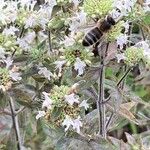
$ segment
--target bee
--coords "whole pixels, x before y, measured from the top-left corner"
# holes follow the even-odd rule
[[[82,43],[83,46],[90,46],[97,43],[98,42],[99,42],[102,37],[104,33],[111,29],[112,26],[116,24],[115,20],[110,16],[108,16],[102,21],[98,21],[96,26],[87,33],[84,37]]]

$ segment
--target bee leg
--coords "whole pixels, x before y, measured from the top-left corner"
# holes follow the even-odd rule
[[[99,56],[98,47],[99,43],[100,44],[99,40],[98,42],[94,44],[93,49],[93,51],[91,52],[93,52],[95,57],[98,56]]]

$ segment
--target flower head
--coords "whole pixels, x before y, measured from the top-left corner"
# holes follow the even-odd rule
[[[54,75],[48,70],[47,69],[46,67],[40,67],[39,70],[38,74],[41,74],[39,75],[43,74],[45,78],[48,78],[46,79],[50,80],[50,77]]]
[[[87,100],[83,100],[80,104],[79,107],[84,107],[86,111],[89,107],[89,103],[88,105]]]
[[[78,70],[78,75],[82,75],[84,72],[86,65],[86,64],[83,60],[82,62],[80,58],[76,58],[76,62],[74,64],[74,68],[77,72]]]
[[[46,107],[47,109],[51,109],[52,105],[52,101],[49,97],[49,94],[45,92],[42,92],[43,96],[44,94],[44,99],[45,99],[42,105],[42,108]]]
[[[83,124],[82,123],[80,120],[80,116],[78,116],[78,118],[74,120],[73,121],[73,129],[77,131],[77,133],[80,133],[80,126],[81,128]]]
[[[36,117],[37,121],[38,119],[45,116],[46,115],[45,111],[38,111],[38,115],[37,113]]]
[[[13,26],[8,27],[10,28],[6,28],[3,30],[3,34],[7,36],[12,35],[14,36],[16,31],[19,31],[19,29]]]
[[[69,128],[69,127],[73,125],[73,121],[67,114],[66,117],[63,122],[62,125],[67,127],[65,127],[65,133]]]
[[[69,103],[71,105],[73,105],[75,103],[79,103],[79,98],[74,96],[76,95],[73,93],[69,95],[65,95],[65,101]]]
[[[123,49],[123,45],[127,43],[127,36],[125,35],[120,35],[117,39],[117,43],[119,47],[120,45],[120,49]]]
[[[125,60],[126,57],[125,57],[124,53],[120,53],[122,54],[116,54],[118,64],[119,63],[120,63],[121,60]]]

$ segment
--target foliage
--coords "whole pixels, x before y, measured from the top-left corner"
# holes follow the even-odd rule
[[[150,38],[149,13],[149,0],[143,1],[137,0],[87,0],[83,1],[75,0],[19,0],[15,1],[5,0],[1,0],[0,9],[0,109],[0,149],[5,150],[35,150],[39,149],[46,150],[50,149],[55,150],[79,149],[98,150],[119,149],[148,150],[150,146],[149,122],[150,114],[149,108],[150,86],[149,78],[150,56],[150,47],[149,42]],[[88,31],[103,24],[104,20],[109,27],[108,16],[113,18],[115,22],[114,26],[111,25],[111,29],[105,32],[98,42],[88,47],[82,46],[82,40]],[[93,23],[97,24],[89,27]]]

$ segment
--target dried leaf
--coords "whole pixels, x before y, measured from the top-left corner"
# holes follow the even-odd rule
[[[124,103],[120,105],[120,108],[129,110],[137,104],[136,102],[126,102],[128,103]]]

